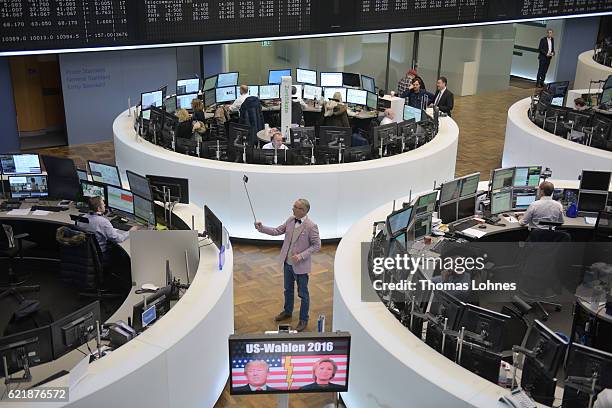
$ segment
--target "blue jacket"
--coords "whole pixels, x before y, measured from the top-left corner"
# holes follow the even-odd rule
[[[427,105],[434,102],[434,96],[433,94],[422,89],[417,93],[412,90],[406,91],[399,96],[402,98],[408,98],[407,105],[420,109],[421,109],[421,101],[423,101],[423,108],[427,108]]]
[[[240,108],[240,118],[239,123],[248,125],[250,126],[249,143],[252,146],[257,146],[257,132],[264,129],[264,121],[262,112],[260,99],[254,96],[250,96],[245,99]]]

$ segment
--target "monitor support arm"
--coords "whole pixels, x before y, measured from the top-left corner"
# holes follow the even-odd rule
[[[597,372],[594,372],[591,377],[586,377],[568,376],[566,380],[565,379],[565,384],[569,384],[576,388],[580,391],[589,394],[589,401],[588,408],[592,408],[593,406],[595,396],[599,390],[597,386],[598,378],[599,377]]]
[[[4,371],[6,375],[4,383],[8,386],[9,384],[22,383],[26,383],[31,382],[32,378],[29,365],[29,361],[25,349],[21,349],[20,352],[19,358],[22,362],[23,369],[24,373],[21,377],[13,378],[8,374],[8,364],[6,356],[3,356]]]

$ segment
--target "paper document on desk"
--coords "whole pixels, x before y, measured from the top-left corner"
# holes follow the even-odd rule
[[[591,225],[595,225],[597,220],[597,218],[595,217],[584,217],[584,220],[586,224]]]
[[[473,228],[469,228],[462,231],[461,232],[461,233],[469,236],[475,238],[479,238],[485,235],[486,235],[487,231],[479,229]]]
[[[40,210],[34,210],[31,215],[36,216],[46,216],[51,213],[50,211]]]
[[[30,209],[28,208],[24,209],[14,209],[8,212],[7,211],[7,215],[11,215],[20,216],[28,215],[30,213]]]
[[[513,216],[506,216],[505,219],[508,223],[517,223],[519,222],[518,218],[517,218]]]

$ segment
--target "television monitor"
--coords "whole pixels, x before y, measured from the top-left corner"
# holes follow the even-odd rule
[[[431,234],[432,222],[432,216],[430,212],[428,214],[415,217],[415,220],[413,228],[414,230],[414,240],[419,240],[426,236]]]
[[[506,212],[511,211],[512,207],[512,192],[508,190],[503,190],[499,191],[494,191],[491,195],[491,214],[498,214]]]
[[[212,75],[214,76],[207,77],[204,79],[203,88],[202,90],[205,92],[214,89],[217,85],[217,75]]]
[[[480,173],[476,173],[466,176],[461,179],[461,189],[460,196],[461,198],[476,194],[478,188],[478,184],[480,179]]]
[[[177,95],[176,98],[176,108],[179,109],[183,109],[190,110],[192,109],[191,104],[193,99],[198,99],[198,94],[196,93],[192,93],[190,94]]]
[[[41,173],[41,168],[40,159],[38,154],[4,154],[0,156],[0,161],[2,169],[2,173],[5,175],[30,174]]]
[[[66,316],[54,321],[51,325],[51,331],[53,342],[53,352],[55,359],[60,357],[77,348],[96,337],[96,322],[103,323],[101,319],[100,301],[95,301]]]
[[[416,216],[423,215],[421,214],[431,213],[435,211],[435,209],[438,193],[437,191],[433,191],[433,192],[422,195],[417,198],[414,208],[415,208],[414,212]]]
[[[471,304],[467,304],[462,315],[458,327],[464,327],[466,331],[466,340],[480,345],[491,351],[498,352],[503,351],[504,345],[504,338],[507,322],[511,317],[507,315],[477,306]]]
[[[460,189],[461,179],[456,179],[449,181],[442,184],[440,192],[440,204],[455,200],[459,197]]]
[[[381,145],[384,146],[388,144],[392,141],[396,139],[398,134],[398,128],[397,123],[393,122],[388,124],[371,127],[373,146],[375,149],[379,149]]]
[[[269,70],[268,83],[269,84],[281,84],[283,76],[287,76],[291,77],[291,73],[292,75],[291,69],[282,69],[280,70]]]
[[[216,93],[215,89],[211,89],[211,90],[204,91],[204,105],[207,107],[214,105],[216,102]]]
[[[133,199],[134,211],[134,215],[138,221],[152,225],[155,225],[156,223],[154,204],[154,202],[147,199],[134,194]]]
[[[166,112],[173,113],[176,111],[177,107],[177,97],[178,96],[174,95],[164,100],[164,107]]]
[[[398,135],[400,135],[405,138],[409,138],[411,137],[416,133],[418,125],[417,125],[415,120],[413,119],[411,120],[403,120],[397,124],[398,128]]]
[[[83,198],[88,199],[96,197],[102,197],[106,202],[107,200],[106,186],[105,184],[93,182],[89,181],[81,180],[80,184],[81,190],[81,194]]]
[[[259,94],[260,94],[259,98],[262,100],[268,100],[279,99],[280,97],[280,86],[278,85],[261,85],[259,88]]]
[[[351,146],[352,136],[352,129],[348,127],[319,126],[319,145],[326,147],[339,147],[339,144],[342,143],[343,147],[346,148]]]
[[[564,358],[568,342],[562,338],[537,319],[528,334],[526,338],[524,347],[528,350],[533,351],[534,356],[544,369],[551,377],[555,377],[558,370]]]
[[[551,100],[551,105],[556,106],[562,107],[564,103],[564,97],[553,97],[552,102]]]
[[[141,111],[141,115],[143,120],[149,120],[151,115],[151,110],[149,107],[149,109]]]
[[[342,72],[342,86],[350,87],[359,88],[361,87],[360,74]]]
[[[251,127],[246,124],[242,124],[231,122],[229,128],[229,132],[228,132],[230,143],[241,145],[245,144],[249,145],[249,141],[250,131]]]
[[[367,91],[358,89],[347,88],[346,102],[350,104],[360,105],[363,106],[367,106]]]
[[[215,245],[220,249],[223,244],[223,230],[222,223],[209,207],[205,205],[204,210],[205,230],[207,234]]]
[[[497,384],[499,380],[499,369],[502,359],[502,354],[487,349],[476,344],[465,342],[462,346],[461,360],[457,362],[469,371],[495,384]]]
[[[526,210],[532,202],[537,201],[537,190],[534,188],[515,188],[512,192],[512,210]]]
[[[457,210],[457,219],[459,220],[471,217],[475,215],[476,207],[476,197],[477,196],[473,195],[468,197],[462,198],[458,201]]]
[[[320,87],[343,87],[343,76],[341,72],[320,72]]]
[[[237,72],[230,72],[228,73],[222,73],[218,74],[216,87],[218,88],[229,87],[234,87],[238,85],[238,81],[239,73]]]
[[[76,165],[72,159],[49,156],[42,156],[42,160],[47,173],[48,183],[48,194],[50,198],[77,201],[79,197],[80,188]]]
[[[601,171],[597,171],[583,170],[581,175],[580,182],[580,190],[604,191],[608,191],[610,186],[611,172]]]
[[[217,88],[215,90],[215,98],[217,103],[222,103],[233,102],[236,98],[236,87],[234,86],[227,86],[229,87]]]
[[[159,289],[155,292],[133,306],[132,317],[132,324],[134,329],[139,332],[143,330],[143,320],[142,322],[143,313],[151,307],[155,307],[156,311],[156,318],[157,320],[167,313],[170,309],[170,301],[173,296],[173,290],[171,285],[169,285]]]
[[[79,180],[88,181],[88,174],[86,170],[80,169],[77,168],[77,173]]]
[[[431,299],[429,313],[436,318],[440,319],[448,318],[447,329],[452,330],[457,330],[459,323],[461,320],[466,304],[445,291],[435,290]]]
[[[535,401],[548,406],[552,406],[555,400],[556,378],[555,376],[551,376],[541,364],[534,358],[527,356],[524,359],[520,385],[522,389]],[[572,405],[568,406],[564,404],[564,408],[572,408]],[[567,385],[564,391],[564,397],[567,392]]]
[[[170,190],[171,200],[173,201],[178,200],[178,202],[185,204],[189,204],[189,196],[188,179],[153,175],[146,175],[146,177],[149,181],[151,185],[153,194],[156,200],[164,202],[163,195],[164,188]]]
[[[582,213],[586,213],[594,215],[601,211],[604,211],[607,204],[608,192],[592,192],[584,191],[580,190],[578,194],[578,211]]]
[[[305,84],[316,85],[317,83],[317,71],[304,69],[300,68],[296,68],[296,81],[299,83]]]
[[[447,203],[440,203],[438,211],[438,218],[441,218],[442,223],[446,224],[451,223],[457,220],[457,201],[452,201]]]
[[[190,78],[188,79],[183,79],[177,80],[176,87],[176,94],[179,95],[187,94],[198,93],[200,89],[200,78]]]
[[[597,376],[597,381],[596,386],[598,390],[608,388],[612,388],[612,353],[607,352],[574,342],[569,346],[569,350],[567,354],[566,366],[566,376],[579,377],[587,379]],[[564,407],[566,402],[564,398]]]
[[[9,176],[8,178],[10,189],[10,195],[12,199],[33,198],[37,198],[48,197],[48,191],[47,176],[43,175],[18,175],[14,176]]]
[[[148,110],[151,106],[158,107],[162,107],[163,103],[163,90],[156,90],[156,91],[141,93],[141,110],[143,111]]]
[[[315,144],[315,137],[316,133],[315,131],[315,127],[294,127],[290,129],[290,141],[291,145],[295,148],[311,146]]]
[[[612,100],[612,88],[606,88],[608,89],[604,89],[601,95],[600,102],[600,104],[609,104]]]
[[[514,168],[503,168],[494,170],[493,174],[492,187],[492,191],[496,191],[505,188],[511,188],[513,184],[514,176]]]
[[[373,110],[377,109],[378,105],[378,96],[374,93],[368,91],[367,98],[367,106],[368,108]]]
[[[341,96],[341,101],[338,102],[346,102],[347,90],[347,88],[341,87],[325,87],[323,88],[324,92],[324,98],[327,99],[333,99],[336,92],[339,92]]]
[[[409,225],[411,218],[413,208],[409,206],[400,209],[393,212],[387,216],[386,221],[387,233],[389,237],[396,237],[400,233],[405,233]]]
[[[130,190],[135,195],[137,195],[151,201],[153,198],[151,190],[150,182],[147,178],[129,170],[126,171],[126,172]]]
[[[375,82],[374,78],[361,74],[361,79],[362,89],[375,94]]]
[[[133,195],[131,191],[108,185],[107,188],[107,204],[110,209],[121,211],[128,214],[134,214]]]
[[[144,328],[155,321],[157,317],[156,311],[157,309],[156,305],[151,305],[153,306],[150,306],[142,312],[141,319],[143,329]]]
[[[53,360],[53,345],[50,327],[48,325],[42,327],[17,333],[12,335],[0,337],[0,377],[6,377],[14,373],[21,371],[27,367],[32,367],[49,362]],[[3,360],[6,357],[8,374],[5,371]]]
[[[97,162],[89,160],[88,163],[89,171],[92,177],[93,181],[102,183],[118,187],[121,187],[121,181],[119,173],[117,166]]]
[[[322,88],[317,86],[309,85],[304,85],[303,88],[303,99],[313,100],[317,100],[321,99],[322,95]]]
[[[413,119],[417,122],[421,122],[422,120],[422,110],[411,106],[406,104],[405,106],[404,104],[403,116],[403,120],[408,120]]]
[[[541,174],[542,166],[530,166],[528,167],[516,167],[514,172],[513,181],[513,187],[537,187],[539,184]]]
[[[561,97],[562,99],[566,96],[569,86],[570,82],[568,81],[560,81],[556,82],[553,82],[549,83],[547,89],[550,94],[554,97]]]
[[[351,340],[349,333],[337,331],[332,333],[311,333],[236,335],[230,335],[228,340],[230,381],[230,395],[250,394],[271,394],[337,392],[344,392],[348,390]],[[317,380],[328,382],[328,386],[317,385]]]

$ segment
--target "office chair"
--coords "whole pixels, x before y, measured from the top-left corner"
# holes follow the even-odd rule
[[[66,282],[76,287],[81,291],[78,296],[87,298],[104,299],[108,299],[121,297],[123,295],[117,293],[113,293],[104,289],[104,269],[102,261],[102,254],[98,242],[93,234],[79,230],[74,227],[64,227],[57,228],[56,239],[60,247],[60,277]]]
[[[22,293],[41,290],[39,285],[23,285],[27,279],[19,281],[15,269],[15,258],[23,259],[24,252],[36,247],[36,243],[24,239],[30,236],[26,233],[14,235],[12,227],[1,223],[0,232],[0,256],[9,258],[9,265],[7,273],[8,281],[6,286],[0,287],[0,299],[9,296],[13,296],[17,298],[21,304],[24,299]]]
[[[304,122],[303,115],[303,110],[301,105],[299,101],[292,101],[291,114],[292,118],[290,123],[295,124],[302,126]]]
[[[593,241],[602,242],[608,241],[612,241],[612,212],[601,211],[598,215],[594,230],[593,231]]]

